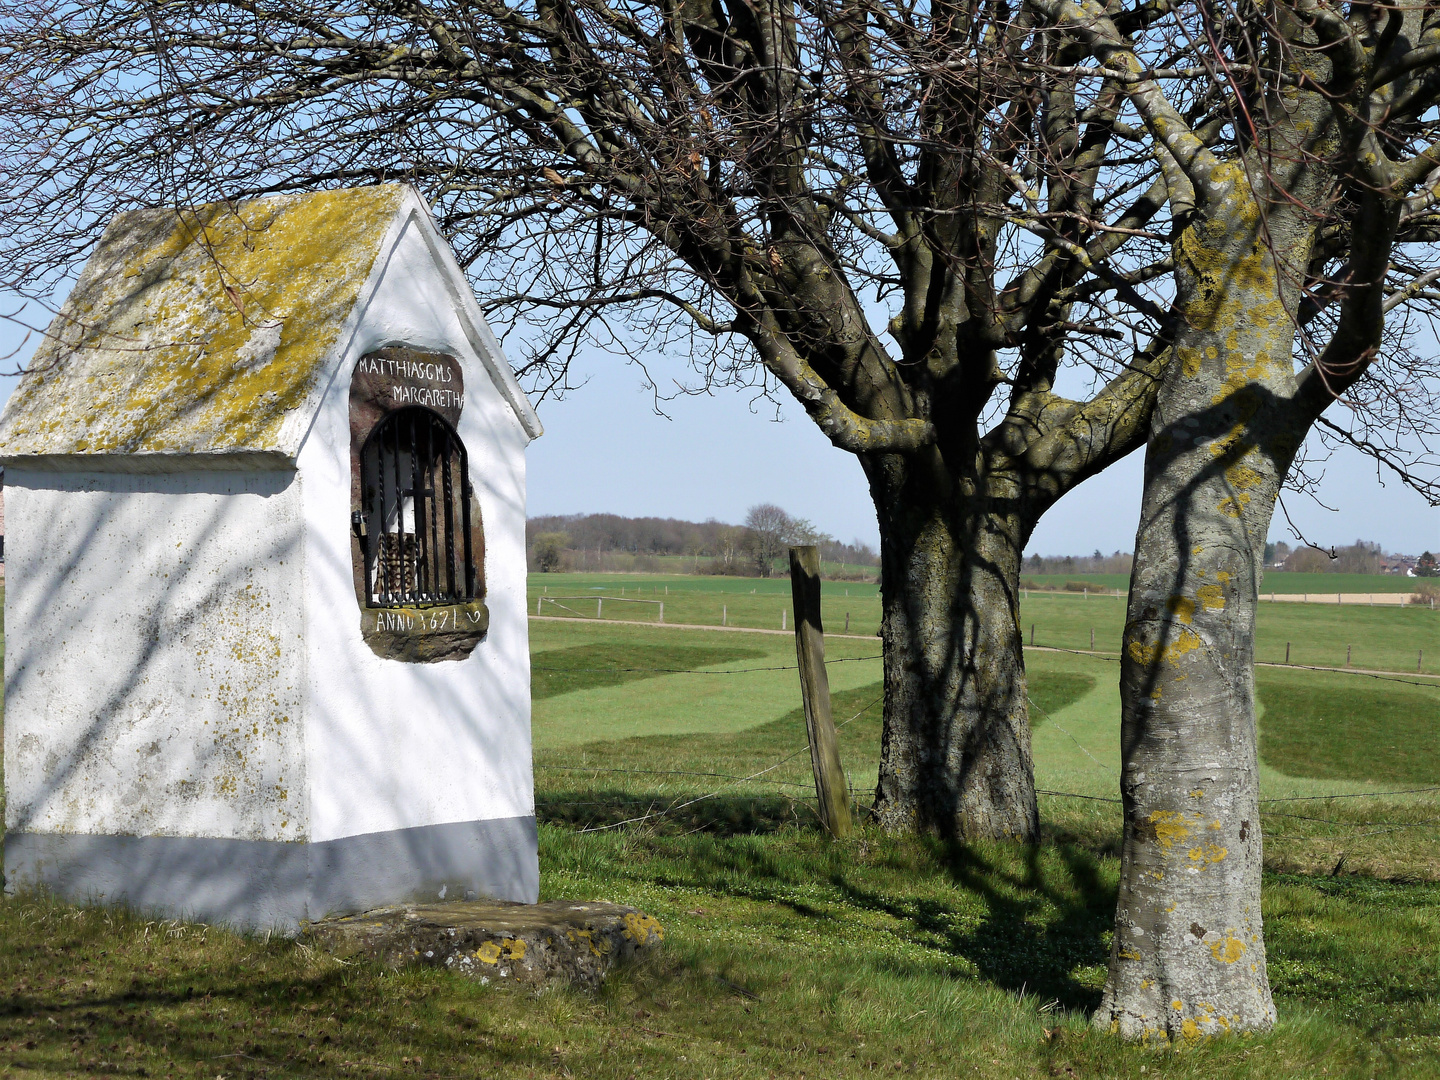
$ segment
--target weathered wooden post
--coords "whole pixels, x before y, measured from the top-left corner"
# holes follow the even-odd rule
[[[811,757],[822,824],[835,837],[849,836],[852,826],[847,787],[838,751],[838,741],[832,717],[828,678],[825,668],[818,551],[813,545],[789,549],[797,655]]]

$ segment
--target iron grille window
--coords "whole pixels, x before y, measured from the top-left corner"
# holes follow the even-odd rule
[[[459,602],[476,598],[477,588],[471,529],[471,492],[466,451],[453,428],[438,414],[417,405],[392,412],[376,426],[361,451],[361,508],[352,520],[365,558],[367,603],[373,607]]]

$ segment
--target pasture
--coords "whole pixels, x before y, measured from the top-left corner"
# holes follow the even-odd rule
[[[791,609],[789,577],[764,579],[682,576],[535,574],[530,576],[529,599],[531,613],[566,618],[595,619],[597,608],[603,621],[657,623],[662,602],[666,624],[780,630]],[[1427,608],[1261,601],[1258,612],[1256,636],[1257,661],[1263,664],[1284,664],[1288,649],[1290,664],[1344,668],[1349,649],[1350,665],[1358,669],[1440,675],[1440,613]],[[1126,601],[1122,594],[1029,591],[1021,601],[1021,627],[1026,643],[1051,648],[1090,651],[1092,631],[1095,651],[1119,656]],[[822,610],[827,639],[844,635],[848,617],[849,634],[874,638],[881,615],[878,585],[827,581],[822,584]],[[1342,575],[1303,575],[1312,578],[1336,578]],[[1363,582],[1388,580],[1378,576]]]
[[[1262,593],[1332,595],[1336,593],[1408,593],[1414,590],[1417,580],[1397,574],[1314,573],[1269,570],[1264,573],[1261,589]],[[1081,573],[1022,573],[1022,578],[1033,581],[1043,588],[1064,589],[1068,582],[1086,582],[1105,590],[1127,590],[1129,580],[1127,574]]]
[[[1026,653],[1045,842],[1035,849],[891,839],[868,828],[841,844],[817,831],[792,635],[718,629],[721,604],[729,621],[778,631],[788,581],[533,576],[531,597],[586,595],[568,618],[587,616],[597,595],[665,601],[665,628],[631,615],[646,605],[607,604],[602,620],[531,620],[537,813],[541,823],[542,898],[607,899],[641,906],[664,924],[668,942],[655,959],[615,976],[597,996],[558,988],[533,995],[469,983],[441,972],[338,962],[291,943],[18,897],[0,906],[0,1071],[35,1076],[708,1078],[1015,1077],[1430,1077],[1440,1073],[1440,809],[1433,790],[1440,775],[1440,683],[1413,676],[1412,641],[1438,653],[1437,612],[1294,605],[1261,610],[1261,634],[1307,640],[1315,658],[1329,658],[1351,638],[1382,677],[1291,668],[1258,668],[1266,857],[1265,927],[1280,1023],[1270,1034],[1164,1049],[1124,1046],[1085,1025],[1104,979],[1118,872],[1119,815],[1116,662],[1122,603],[1112,598],[1032,594],[1024,609],[1042,647]],[[867,803],[879,760],[880,674],[875,587],[825,583],[825,619],[833,632],[849,610],[853,633],[827,637],[827,658],[843,761],[858,802]]]

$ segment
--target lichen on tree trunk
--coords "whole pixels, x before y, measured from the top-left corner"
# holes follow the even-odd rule
[[[1293,290],[1286,290],[1272,254],[1273,238],[1261,239],[1255,207],[1238,194],[1227,209],[1188,227],[1176,244],[1180,301],[1186,317],[1153,415],[1121,665],[1124,832],[1120,889],[1108,982],[1094,1023],[1131,1038],[1194,1038],[1219,1032],[1268,1028],[1276,1018],[1267,977],[1260,902],[1262,859],[1253,674],[1253,631],[1264,544],[1275,500],[1296,445],[1291,357]]]

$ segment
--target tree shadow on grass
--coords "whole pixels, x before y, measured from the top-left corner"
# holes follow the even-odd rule
[[[1104,879],[1094,855],[1073,847],[992,847],[980,849],[956,842],[929,841],[925,844],[939,870],[985,905],[979,920],[958,905],[937,899],[881,893],[843,874],[831,878],[851,905],[886,914],[909,925],[916,942],[971,961],[985,980],[1007,991],[1034,994],[1043,1002],[1056,1002],[1065,1009],[1090,1011],[1098,1006],[1109,951],[1108,934],[1113,925],[1116,886]]]
[[[1032,994],[1069,1010],[1093,1010],[1099,1004],[1116,901],[1116,888],[1097,855],[1073,845],[969,845],[955,841],[865,838],[860,846],[788,842],[773,835],[784,830],[820,834],[812,805],[785,797],[722,796],[685,805],[690,796],[584,791],[549,796],[536,802],[542,822],[578,828],[643,828],[654,837],[681,840],[684,846],[668,852],[666,882],[784,907],[801,917],[829,923],[834,933],[849,933],[832,905],[885,914],[898,922],[897,936],[939,955],[967,959],[984,979],[1007,991]],[[807,885],[824,880],[834,889],[831,902],[818,901]]]
[[[31,1051],[29,1068],[49,1074],[153,1077],[167,1058],[170,1070],[258,1080],[278,1076],[392,1075],[395,1068],[386,1062],[402,1052],[465,1062],[475,1051],[474,1023],[456,1015],[416,1010],[409,993],[422,1000],[432,991],[422,984],[402,984],[373,965],[312,976],[287,972],[259,976],[232,969],[214,973],[198,966],[159,975],[135,974],[128,990],[82,997],[61,977],[54,989],[17,993],[0,1005],[0,1039],[6,1051]],[[511,1040],[487,1048],[489,1065],[543,1068],[554,1060],[544,1047]]]

